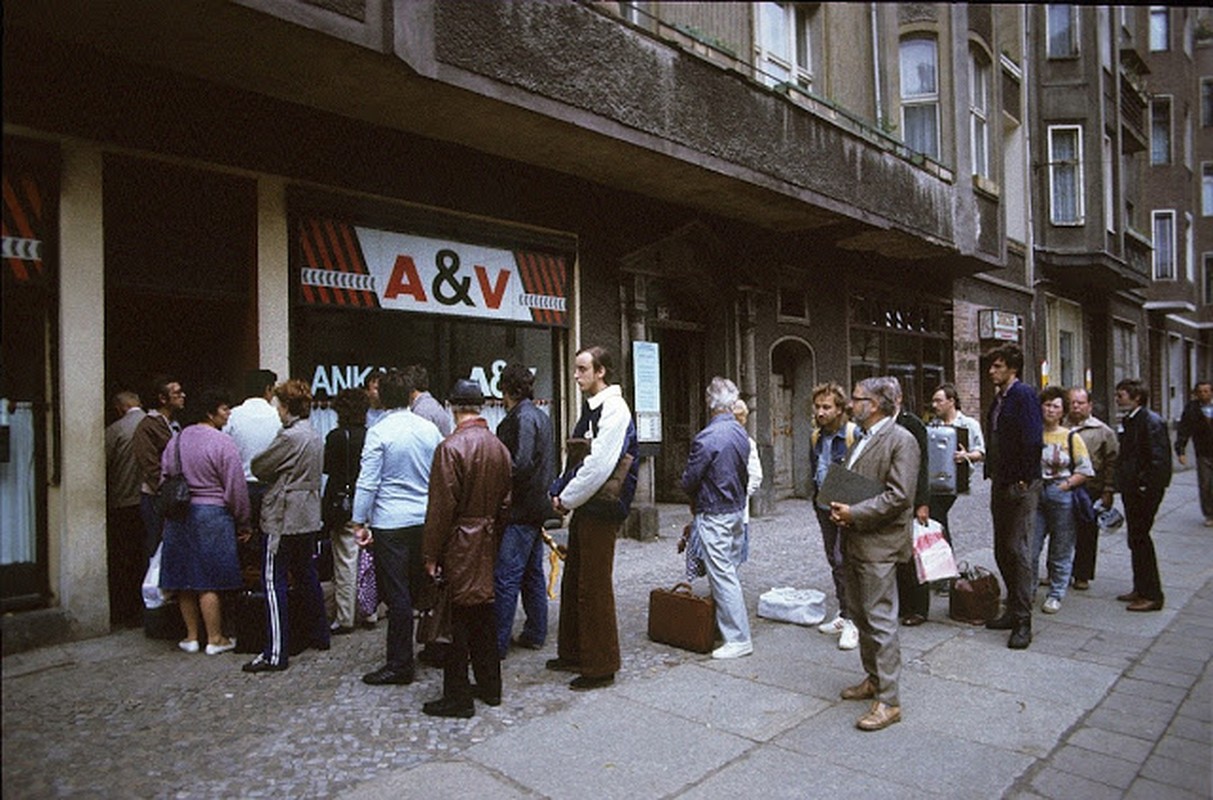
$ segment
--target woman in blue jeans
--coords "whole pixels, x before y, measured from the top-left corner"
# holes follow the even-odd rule
[[[1048,386],[1040,394],[1043,423],[1043,438],[1041,455],[1043,487],[1038,508],[1031,563],[1037,568],[1046,535],[1049,539],[1048,562],[1048,594],[1041,610],[1047,614],[1058,613],[1068,587],[1073,567],[1076,531],[1072,491],[1083,484],[1094,472],[1090,458],[1082,438],[1060,424],[1067,405],[1067,393],[1060,386]]]

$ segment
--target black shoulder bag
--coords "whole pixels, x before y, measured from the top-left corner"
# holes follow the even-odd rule
[[[181,446],[182,432],[177,435],[175,443],[176,447],[176,473],[163,479],[155,498],[155,505],[157,510],[163,518],[181,521],[187,516],[190,503],[190,489],[182,471]]]

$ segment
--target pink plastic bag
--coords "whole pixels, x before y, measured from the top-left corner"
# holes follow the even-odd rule
[[[379,600],[373,552],[368,548],[360,548],[358,560],[356,583],[356,612],[363,617],[373,616],[377,611]]]
[[[916,519],[913,524],[913,538],[914,560],[919,584],[958,577],[958,573],[953,553],[944,536],[941,524],[935,520],[929,520],[925,526]]]

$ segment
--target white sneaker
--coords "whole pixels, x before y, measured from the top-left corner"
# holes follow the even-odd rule
[[[717,659],[729,659],[736,658],[752,654],[753,650],[752,643],[749,641],[740,642],[726,643],[712,652],[712,658]]]
[[[851,620],[843,620],[843,624],[838,645],[838,649],[843,650],[851,650],[856,648],[859,643],[859,638],[858,629]]]
[[[828,635],[838,635],[842,633],[845,621],[839,613],[834,619],[820,624],[817,628],[820,633]]]
[[[1055,614],[1060,610],[1061,606],[1060,600],[1055,597],[1049,597],[1044,602],[1042,608],[1043,613],[1050,614]]]

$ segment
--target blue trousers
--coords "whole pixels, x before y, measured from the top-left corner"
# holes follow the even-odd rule
[[[504,529],[494,573],[494,611],[496,623],[496,640],[499,657],[504,658],[507,652],[520,591],[526,618],[521,639],[541,647],[546,640],[548,607],[543,564],[545,547],[539,525],[511,524]]]
[[[278,553],[270,553],[268,546],[268,537],[262,537],[265,544],[263,577],[267,603],[267,636],[263,657],[272,664],[286,666],[289,659],[287,578],[288,570],[294,578],[296,591],[302,593],[299,611],[305,615],[306,624],[296,628],[308,634],[308,645],[327,647],[330,635],[321,588],[315,566],[315,534],[284,535],[279,539]]]

